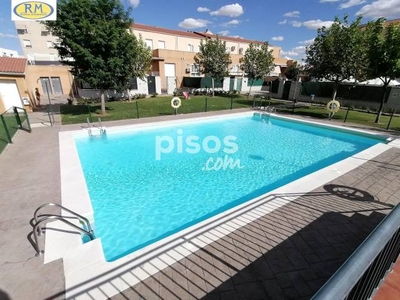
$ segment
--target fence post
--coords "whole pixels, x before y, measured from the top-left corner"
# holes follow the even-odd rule
[[[90,123],[93,123],[92,118],[90,106],[91,105],[87,104],[88,111]]]
[[[22,125],[17,109],[17,107],[13,107],[14,114],[17,121],[18,126],[19,124],[20,129],[22,129]]]
[[[231,96],[230,106],[230,110],[232,110],[233,104],[233,97]]]
[[[349,105],[347,110],[344,122],[344,124],[347,120],[350,108],[350,105]]]
[[[28,131],[31,132],[32,130],[30,123],[28,114],[27,113],[26,109],[23,108],[23,109],[27,123],[28,127]]]
[[[392,113],[390,117],[390,119],[387,126],[386,130],[388,130],[390,126],[393,116],[395,112],[395,108],[394,110],[393,108]]]
[[[138,120],[139,118],[139,112],[138,101],[136,101],[136,105],[137,115]]]
[[[254,94],[253,97],[253,103],[252,108],[255,108],[255,104],[256,98]]]
[[[292,114],[294,114],[294,111],[296,102],[294,99],[292,109]]]
[[[206,96],[205,101],[205,112],[207,112],[207,102],[208,100]]]
[[[6,134],[10,144],[11,143],[12,143],[11,135],[10,134],[6,123],[3,115],[0,115],[5,131]]]

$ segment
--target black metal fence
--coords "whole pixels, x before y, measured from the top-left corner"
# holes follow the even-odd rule
[[[16,107],[12,107],[0,115],[0,153],[2,152],[8,143],[12,143],[13,138],[18,129],[19,129],[31,132],[31,128],[26,110],[24,108]]]
[[[352,255],[328,281],[314,296],[311,300],[327,300],[352,299],[356,300],[371,299],[380,283],[387,273],[392,267],[400,253],[400,205],[397,205],[393,210],[378,226],[359,247]]]

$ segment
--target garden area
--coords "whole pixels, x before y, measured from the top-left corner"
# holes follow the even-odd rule
[[[110,101],[106,103],[106,115],[101,115],[100,103],[95,101],[83,102],[77,105],[61,105],[62,124],[71,124],[86,123],[88,118],[94,122],[100,117],[102,121],[107,121],[142,118],[169,115],[174,115],[175,111],[171,106],[171,102],[172,96],[159,96],[148,98],[135,100],[130,102],[126,101]],[[268,106],[275,107],[278,114],[307,116],[319,119],[328,119],[329,115],[325,105],[319,104],[297,103],[294,107],[292,101],[288,101],[275,99],[267,100],[259,98],[249,97],[236,94],[237,95],[209,96],[193,96],[189,99],[181,99],[181,106],[176,113],[181,114],[186,114],[202,112],[235,109],[243,108],[262,107]],[[375,124],[376,110],[356,107],[342,107],[333,117],[334,120],[346,122],[383,129],[386,129],[390,120],[390,130],[400,131],[400,115],[394,114],[391,121],[391,113],[388,112],[381,115],[380,122]]]

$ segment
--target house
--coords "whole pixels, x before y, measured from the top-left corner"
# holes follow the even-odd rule
[[[25,80],[26,72],[26,59],[24,58],[0,57],[0,113],[2,113],[10,108],[14,106],[20,107],[24,107],[24,104],[22,98],[26,96],[29,100],[29,93],[26,84]]]

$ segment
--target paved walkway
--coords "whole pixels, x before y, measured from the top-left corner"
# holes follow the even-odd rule
[[[291,299],[309,299],[330,277],[400,200],[400,149],[392,149],[328,184],[315,190],[226,236],[156,274],[117,296],[112,300],[133,299]],[[275,195],[283,198],[291,195]]]
[[[290,299],[309,298],[341,264],[397,202],[400,197],[400,149],[392,149],[353,171],[273,212],[217,241],[119,295],[114,299],[172,299],[176,298],[245,299]],[[31,133],[19,131],[14,139],[14,144],[8,146],[0,156],[0,265],[0,299],[50,299],[63,298],[64,279],[62,260],[43,265],[42,258],[34,256],[35,252],[30,242],[32,238],[30,221],[34,210],[41,204],[47,202],[60,202],[60,180],[58,134],[59,130],[78,129],[81,125],[58,127],[60,117],[56,115],[56,127],[35,127]],[[134,120],[108,123],[116,125],[178,118],[172,116],[145,120]],[[205,114],[193,114],[188,117],[201,116]],[[276,195],[283,198],[288,195]]]

